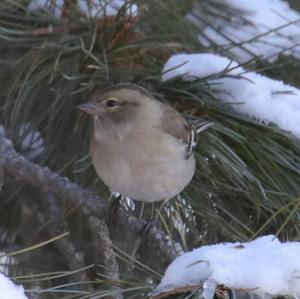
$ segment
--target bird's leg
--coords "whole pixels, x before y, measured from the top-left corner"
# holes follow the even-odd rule
[[[160,202],[160,204],[158,208],[159,209],[155,208],[155,216],[153,216],[153,211],[149,220],[145,220],[145,224],[138,234],[139,236],[144,237],[142,236],[147,234],[147,233],[151,228],[153,226],[158,224],[158,220],[161,216],[161,212],[167,201],[163,200],[165,201]],[[139,218],[142,219],[145,203],[144,201],[142,204],[140,215]]]
[[[110,191],[110,195],[108,201],[110,204],[114,199],[118,199],[120,200],[122,199],[122,195],[120,193],[112,191]]]
[[[138,236],[139,236],[143,239],[147,234],[151,228],[151,227],[155,225],[155,220],[153,219],[154,220],[145,221],[145,224],[141,230],[139,231]]]
[[[120,203],[122,199],[122,195],[119,193],[111,191],[110,194],[108,201],[110,214],[112,216],[118,213],[117,212],[117,211],[120,205]]]
[[[155,208],[156,216],[149,220],[144,220],[144,225],[142,229],[138,232],[137,236],[133,245],[132,252],[131,251],[132,262],[128,265],[127,272],[131,271],[134,265],[134,261],[136,254],[138,251],[142,243],[143,239],[145,239],[151,228],[157,224],[159,219],[160,217],[161,219],[161,212],[165,206],[167,202],[167,200],[163,200],[160,204],[157,210]],[[142,202],[142,204],[139,218],[142,219],[145,206],[145,202]]]
[[[158,208],[159,209],[155,209],[155,216],[150,219],[146,221],[145,222],[145,226],[140,230],[139,235],[142,238],[147,235],[147,234],[151,228],[153,226],[158,224],[158,219],[162,217],[161,212],[165,206],[168,200],[163,200],[160,204]]]

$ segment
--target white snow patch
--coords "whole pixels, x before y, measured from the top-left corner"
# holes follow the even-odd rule
[[[224,0],[224,4],[228,5],[233,9],[243,11],[238,16],[226,21],[224,18],[214,18],[214,25],[215,29],[208,27],[204,29],[203,34],[199,34],[199,39],[204,45],[209,46],[215,43],[226,49],[240,62],[244,62],[254,58],[252,52],[255,56],[259,56],[271,62],[277,59],[279,54],[292,55],[299,59],[300,57],[300,13],[292,9],[286,1],[280,0],[253,0],[249,1],[241,0]],[[239,46],[232,43],[237,43],[246,42]]]
[[[300,295],[300,242],[293,242],[281,243],[275,236],[267,235],[247,243],[224,243],[213,245],[204,246],[193,250],[178,257],[169,265],[160,283],[154,291],[153,295],[157,295],[169,291],[188,286],[205,284],[213,288],[214,285],[223,285],[231,289],[243,289],[250,293],[262,296],[268,295],[273,296],[292,296],[296,297]]]
[[[211,77],[208,81],[214,88],[217,92],[220,100],[229,104],[237,111],[255,118],[259,121],[276,124],[281,129],[292,132],[296,137],[300,138],[300,90],[292,86],[284,84],[283,82],[275,80],[253,72],[247,72],[243,67],[237,67],[237,63],[227,58],[212,54],[202,53],[198,54],[179,54],[171,56],[163,68],[162,82],[176,77],[180,77],[185,81],[192,81],[199,78],[203,78],[217,74],[224,71],[230,77],[215,78]],[[231,76],[239,76],[241,74],[243,78],[237,78]]]
[[[24,289],[21,285],[19,286],[16,285],[4,275],[1,272],[0,274],[0,287],[1,299],[28,299],[28,298],[24,293]]]
[[[166,81],[172,79],[176,77],[181,77],[185,81],[192,81],[201,78],[207,77],[212,75],[221,72],[227,68],[233,68],[237,66],[237,63],[228,59],[228,58],[208,53],[197,53],[193,54],[176,54],[170,57],[165,64],[163,68],[162,75],[162,81]]]
[[[5,252],[0,252],[0,274],[8,275],[9,273],[9,267],[15,265],[16,263],[16,261],[14,257],[13,256],[9,256],[5,255]],[[3,236],[1,236],[0,241],[5,237],[6,233],[4,232]]]
[[[78,0],[78,6],[82,13],[88,16],[95,17],[110,16],[116,16],[119,10],[126,2],[125,0]],[[57,17],[61,17],[64,4],[64,0],[56,0],[52,1],[46,0],[31,0],[28,6],[28,11],[32,12],[42,8],[47,10]],[[126,13],[133,16],[137,15],[138,9],[137,5],[133,4],[132,5],[128,4],[127,7]]]

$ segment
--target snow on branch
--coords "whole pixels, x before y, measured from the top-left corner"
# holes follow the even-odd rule
[[[27,299],[27,298],[24,293],[24,289],[22,286],[18,286],[16,285],[9,279],[4,275],[1,272],[0,274],[0,285],[1,295],[1,299]]]
[[[198,54],[179,54],[171,56],[164,66],[162,77],[162,81],[166,81],[178,77],[185,81],[192,81],[203,77],[215,90],[220,101],[227,103],[239,112],[255,118],[259,121],[274,124],[283,130],[289,131],[300,139],[300,90],[284,83],[264,76],[254,72],[248,72],[241,66],[225,57],[206,53],[200,53]]]
[[[243,290],[251,294],[262,296],[289,296],[298,297],[300,294],[300,242],[293,242],[281,243],[274,235],[260,237],[248,243],[224,243],[213,245],[204,246],[193,250],[178,257],[169,265],[160,283],[152,293],[153,297],[162,298],[163,294],[174,293],[178,290],[190,290],[194,287],[202,285],[204,299],[212,298],[216,287],[221,285],[230,289]]]
[[[286,1],[280,0],[254,0],[250,1],[240,0],[224,0],[224,4],[227,4],[232,11],[238,12],[228,20],[221,18],[214,19],[213,26],[207,26],[199,36],[200,41],[205,45],[209,46],[217,44],[227,51],[240,62],[245,62],[256,57],[262,58],[271,62],[277,59],[279,54],[292,55],[299,60],[300,56],[300,37],[299,33],[300,27],[300,13],[292,9]]]

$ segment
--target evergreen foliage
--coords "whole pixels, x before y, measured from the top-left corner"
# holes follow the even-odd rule
[[[88,100],[92,91],[119,82],[133,82],[149,88],[160,98],[167,101],[191,120],[207,120],[215,122],[215,126],[200,134],[196,153],[197,169],[193,182],[179,197],[170,201],[163,208],[160,204],[122,203],[128,206],[128,212],[149,220],[155,218],[157,223],[172,239],[180,241],[186,250],[215,242],[249,240],[259,235],[271,233],[277,234],[282,240],[298,240],[300,232],[299,220],[300,190],[300,141],[288,133],[236,113],[230,107],[219,102],[212,86],[205,80],[185,83],[179,80],[164,83],[160,81],[162,68],[169,55],[180,52],[192,53],[209,51],[198,42],[197,35],[202,28],[189,22],[185,16],[193,9],[194,1],[173,0],[167,1],[151,0],[135,1],[140,10],[138,16],[128,16],[124,7],[115,17],[90,18],[84,15],[69,1],[65,8],[63,18],[58,18],[46,11],[27,12],[26,6],[28,1],[2,0],[0,4],[0,123],[4,125],[20,151],[27,132],[20,134],[21,127],[30,123],[29,135],[33,127],[41,133],[45,146],[43,153],[36,158],[36,162],[48,167],[82,186],[95,190],[108,199],[108,191],[99,180],[91,164],[89,153],[91,126],[90,119],[77,110],[76,106]],[[112,288],[117,285],[106,281],[84,282],[77,286],[66,285],[70,293],[56,293],[53,286],[72,281],[72,271],[67,270],[65,260],[61,257],[55,259],[56,249],[51,245],[20,256],[16,266],[8,266],[10,274],[20,277],[26,288],[41,286],[45,293],[42,298],[104,298],[120,290]],[[49,237],[45,229],[51,223],[42,223],[39,217],[39,193],[23,183],[12,178],[5,178],[5,183],[0,195],[0,226],[2,250],[7,251],[31,246]],[[122,295],[129,298],[141,298],[158,279],[158,274],[149,268],[156,262],[144,260],[139,262],[139,254],[124,251],[116,245],[115,251],[120,265],[121,280],[116,284],[127,291]],[[100,264],[87,221],[80,211],[70,206],[63,206],[60,211],[69,225],[70,234],[78,247],[91,253],[86,264]],[[244,68],[255,70],[299,87],[299,62],[292,57],[282,57],[273,65],[254,57]],[[213,18],[235,15],[218,0],[197,1],[198,13],[208,26],[213,26]],[[103,278],[102,268],[98,266],[88,270],[91,277]],[[226,50],[216,46],[208,50],[226,55]],[[161,275],[165,269],[161,264],[154,267]],[[88,295],[91,286],[95,287],[93,295]],[[227,73],[219,73],[220,78]]]

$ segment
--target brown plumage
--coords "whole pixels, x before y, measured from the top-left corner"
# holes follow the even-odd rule
[[[191,152],[192,130],[182,116],[169,106],[156,100],[150,92],[138,86],[130,84],[121,84],[103,91],[101,94],[96,94],[93,102],[81,105],[80,109],[94,116],[94,132],[91,147],[92,161],[99,176],[110,189],[133,199],[150,202],[169,199],[178,194],[192,179],[195,169],[195,161],[194,156]]]

